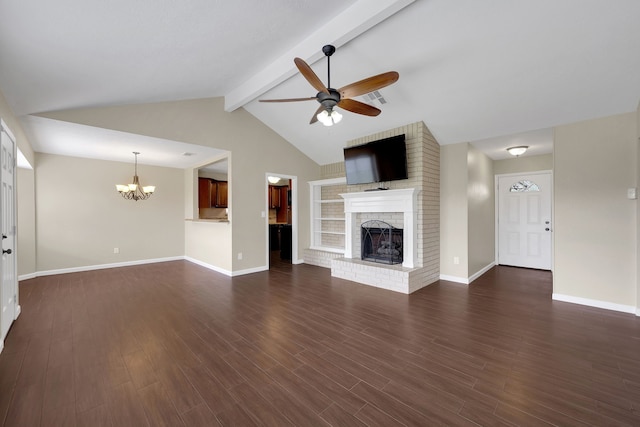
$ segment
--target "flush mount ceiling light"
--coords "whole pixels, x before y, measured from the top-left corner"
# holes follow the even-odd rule
[[[268,176],[268,181],[273,184],[278,183],[280,180],[280,178],[275,176]]]
[[[116,185],[116,189],[122,196],[124,198],[128,200],[133,200],[135,201],[148,199],[155,190],[155,186],[141,186],[139,180],[137,173],[137,156],[141,153],[137,152],[132,152],[135,156],[135,163],[134,172],[133,183],[124,185]]]
[[[512,155],[517,157],[525,153],[529,147],[527,146],[513,146],[515,147],[511,147],[507,148],[507,151]]]

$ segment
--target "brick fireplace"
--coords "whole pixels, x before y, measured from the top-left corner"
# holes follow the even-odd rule
[[[401,134],[406,134],[408,179],[383,183],[389,190],[369,191],[380,184],[345,185],[331,199],[341,197],[344,201],[344,253],[336,253],[310,249],[305,249],[305,262],[330,268],[332,276],[403,293],[410,293],[439,280],[440,248],[440,168],[440,146],[423,122],[419,122],[349,141],[347,145],[356,145]],[[370,220],[378,220],[386,222],[398,229],[402,229],[403,241],[403,263],[391,265],[361,260],[361,224]],[[323,180],[344,176],[344,166],[342,162],[322,166],[321,173]],[[380,207],[374,209],[375,203]],[[408,208],[404,205],[413,204]]]

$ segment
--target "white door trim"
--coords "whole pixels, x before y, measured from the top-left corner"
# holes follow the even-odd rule
[[[12,300],[13,310],[13,317],[9,325],[3,325],[0,317],[0,329],[3,333],[0,337],[2,343],[6,337],[4,335],[6,329],[6,333],[13,322],[19,315],[21,311],[19,303],[19,294],[17,262],[17,207],[17,144],[14,135],[8,127],[4,120],[0,119],[0,133],[5,133],[9,138],[13,147],[11,156],[13,163],[12,184],[13,188],[12,195],[12,220],[13,224],[10,224],[12,231],[6,233],[12,235],[12,248],[11,260],[13,272],[12,276],[13,296]],[[0,290],[3,298],[7,297],[3,293],[4,290]],[[4,277],[2,276],[2,287],[4,288]],[[5,271],[0,271],[0,275],[3,275]],[[4,212],[4,209],[0,209],[0,212]],[[4,300],[2,302],[4,305]]]
[[[269,223],[269,203],[268,188],[269,184],[268,177],[273,176],[291,180],[291,213],[292,231],[291,264],[300,264],[304,261],[298,256],[298,212],[298,177],[296,176],[278,173],[265,172],[265,188],[264,192],[265,196],[265,200],[264,204],[265,208],[264,214],[265,222],[265,231],[266,241],[265,250],[266,254],[265,263],[267,270],[270,268],[270,262],[269,258],[270,254]]]
[[[499,179],[506,177],[513,177],[525,175],[549,175],[551,184],[551,229],[551,271],[554,271],[554,231],[555,222],[554,219],[554,195],[553,191],[554,187],[553,182],[553,170],[542,170],[540,171],[531,171],[533,172],[525,171],[516,173],[498,174],[494,175],[495,213],[495,221],[494,225],[495,233],[495,265],[499,265],[499,216],[500,214],[499,209],[500,203],[498,187]]]

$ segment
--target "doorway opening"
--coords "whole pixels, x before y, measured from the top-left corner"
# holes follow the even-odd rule
[[[267,265],[269,269],[279,267],[288,267],[297,262],[297,177],[275,173],[267,173],[265,177],[266,185],[266,209]]]

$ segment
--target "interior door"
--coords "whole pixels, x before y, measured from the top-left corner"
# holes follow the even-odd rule
[[[502,176],[498,177],[498,264],[505,265],[550,270],[552,245],[551,234],[552,230],[551,217],[551,172]]]
[[[1,185],[0,204],[2,243],[1,299],[2,307],[0,335],[3,341],[16,315],[17,297],[17,285],[15,243],[16,239],[15,194],[15,143],[3,127],[0,133],[1,141],[0,166],[0,179]]]

